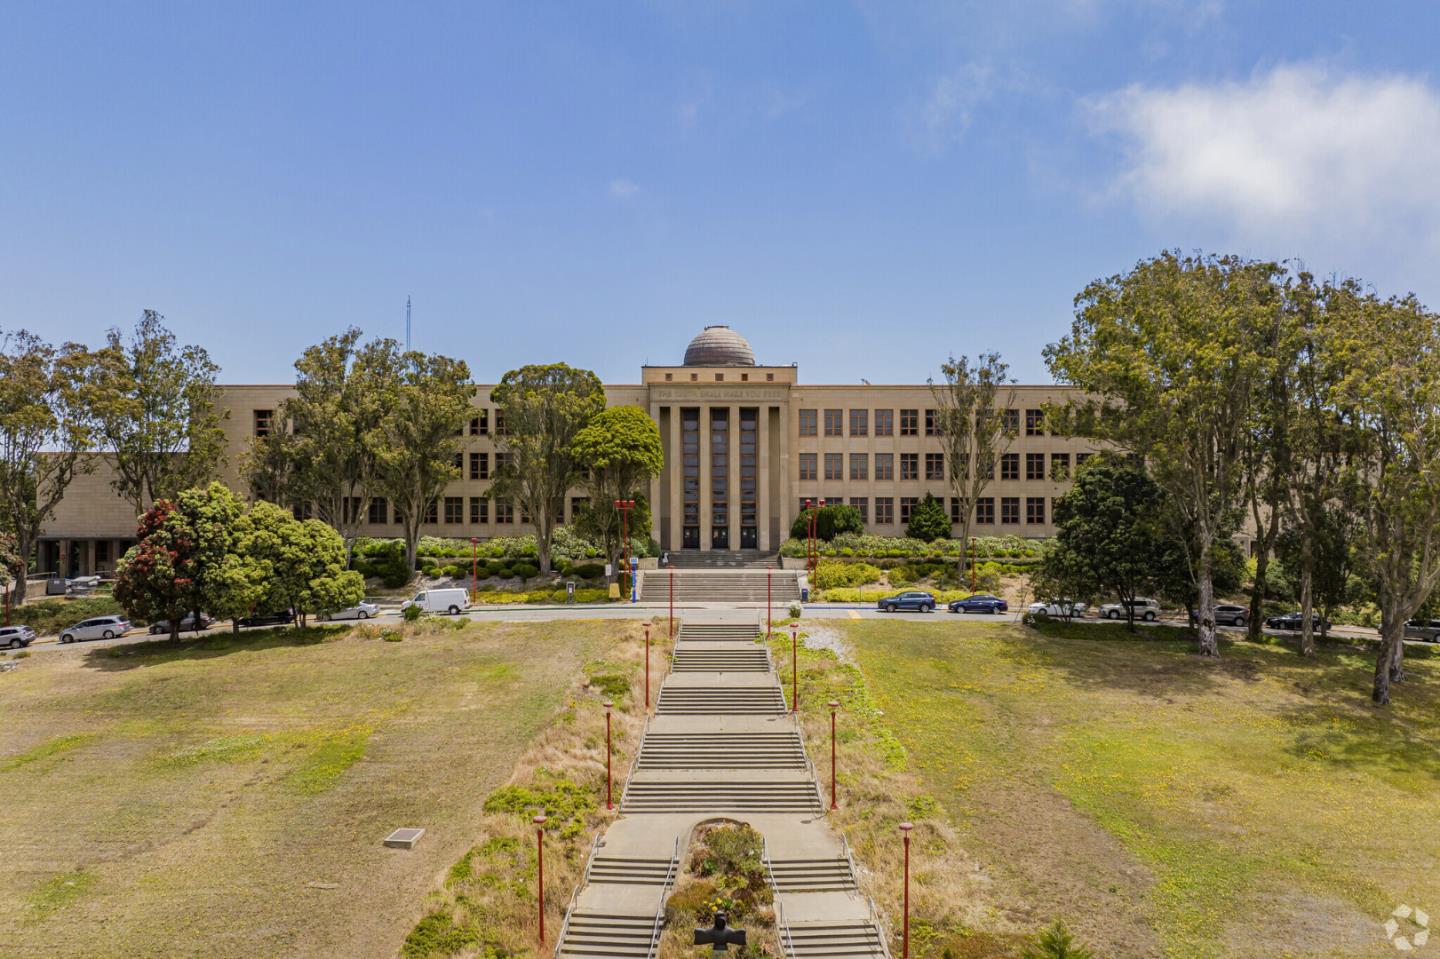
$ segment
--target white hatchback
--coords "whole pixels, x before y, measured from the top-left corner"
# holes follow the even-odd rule
[[[355,606],[330,613],[322,614],[319,618],[324,621],[345,620],[366,620],[378,616],[380,609],[379,604],[371,600],[363,600]]]
[[[104,616],[85,620],[61,631],[60,642],[69,643],[80,641],[115,638],[125,635],[132,627],[130,622],[123,616]]]

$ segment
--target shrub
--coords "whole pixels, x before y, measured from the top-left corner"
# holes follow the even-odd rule
[[[828,560],[821,560],[817,571],[814,585],[819,589],[828,589],[834,587],[851,587],[878,582],[882,574],[880,569],[868,563],[851,563]]]
[[[412,623],[418,621],[422,615],[422,609],[417,605],[413,605],[405,608],[402,614],[404,621]]]
[[[513,575],[522,579],[529,579],[538,575],[539,571],[538,567],[526,562],[515,564],[512,568]]]
[[[942,502],[932,494],[927,492],[925,496],[912,510],[910,520],[907,526],[907,536],[929,543],[936,540],[949,539],[951,534],[951,522]]]
[[[792,603],[789,607],[788,614],[791,619],[799,619],[803,614],[803,607],[798,603]]]
[[[851,533],[864,533],[864,524],[857,508],[837,503],[827,505],[817,510],[813,508],[799,513],[792,525],[790,536],[796,539],[806,538],[808,520],[811,515],[818,513],[816,534],[820,540],[829,541],[842,534]]]
[[[604,565],[596,563],[587,563],[573,566],[568,575],[578,579],[598,579],[604,577]]]

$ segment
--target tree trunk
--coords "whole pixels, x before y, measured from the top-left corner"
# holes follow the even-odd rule
[[[23,603],[27,596],[27,581],[31,551],[35,550],[35,544],[32,538],[22,532],[17,532],[16,537],[17,552],[19,561],[18,568],[15,572],[15,581],[12,587],[12,603],[16,605]]]
[[[1211,547],[1208,536],[1208,531],[1202,530],[1202,539],[1200,545],[1200,553],[1196,567],[1196,583],[1198,595],[1197,626],[1198,651],[1201,656],[1218,658],[1220,654],[1214,616],[1214,594],[1212,570]]]
[[[1390,701],[1391,669],[1394,659],[1396,646],[1400,644],[1404,626],[1403,621],[1398,621],[1386,615],[1382,624],[1382,640],[1376,666],[1371,700],[1378,705],[1388,705]]]
[[[1392,684],[1404,683],[1404,624],[1402,620],[1398,628],[1398,634],[1394,643],[1389,666],[1389,679]]]
[[[1268,582],[1268,566],[1270,559],[1269,543],[1273,538],[1273,534],[1268,537],[1263,536],[1257,540],[1259,547],[1256,556],[1256,573],[1251,592],[1249,618],[1247,628],[1247,638],[1253,641],[1259,641],[1263,634],[1263,600]]]
[[[1303,656],[1314,656],[1316,651],[1313,630],[1312,618],[1313,604],[1312,585],[1313,577],[1307,560],[1302,567],[1300,588],[1301,606],[1301,618],[1300,651]]]

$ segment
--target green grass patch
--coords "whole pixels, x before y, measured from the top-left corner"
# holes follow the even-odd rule
[[[86,745],[96,738],[96,734],[84,733],[55,737],[38,744],[25,752],[8,758],[0,763],[0,772],[9,772],[29,765],[58,757]]]
[[[28,897],[28,905],[34,918],[44,919],[81,899],[94,889],[98,882],[96,874],[88,870],[79,869],[57,875],[37,886]]]
[[[284,783],[298,793],[308,796],[318,795],[334,787],[349,768],[363,758],[373,727],[362,725],[335,731],[317,733],[306,736],[303,744],[309,751],[299,765],[283,778]]]

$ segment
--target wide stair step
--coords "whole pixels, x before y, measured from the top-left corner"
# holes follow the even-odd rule
[[[606,914],[576,912],[571,914],[563,941],[556,947],[556,954],[614,959],[630,959],[649,956],[655,933],[655,916],[614,916]]]
[[[682,646],[675,653],[671,671],[680,672],[712,671],[725,672],[770,672],[771,666],[765,648],[756,646],[721,649],[687,649]]]
[[[675,686],[667,682],[662,689],[657,706],[657,713],[669,715],[763,715],[784,713],[787,708],[779,686],[722,688]]]
[[[817,813],[822,810],[813,784],[805,782],[705,783],[645,782],[631,780],[622,801],[622,813],[685,813],[691,812],[782,813]]]
[[[759,637],[760,631],[757,624],[738,623],[720,624],[682,624],[676,644],[682,644],[690,641],[754,643]]]
[[[663,886],[669,878],[672,864],[669,859],[640,859],[600,856],[596,856],[589,866],[589,882]]]
[[[646,602],[666,602],[673,598],[677,602],[736,603],[764,603],[768,597],[773,604],[788,604],[800,598],[799,573],[792,570],[759,571],[714,569],[643,570],[639,586],[640,600]]]
[[[840,959],[844,957],[885,957],[882,935],[870,921],[849,923],[834,923],[797,926],[792,924],[788,930],[788,944],[787,955],[797,959]]]
[[[750,569],[779,568],[780,562],[778,553],[766,553],[756,550],[722,551],[677,550],[669,552],[669,565],[677,569]]]
[[[773,883],[780,892],[814,892],[855,890],[857,886],[849,861],[843,857],[830,859],[774,860],[769,863]]]
[[[722,733],[668,734],[651,732],[644,738],[638,762],[639,769],[704,769],[708,768],[801,769],[806,767],[805,755],[798,733]]]

